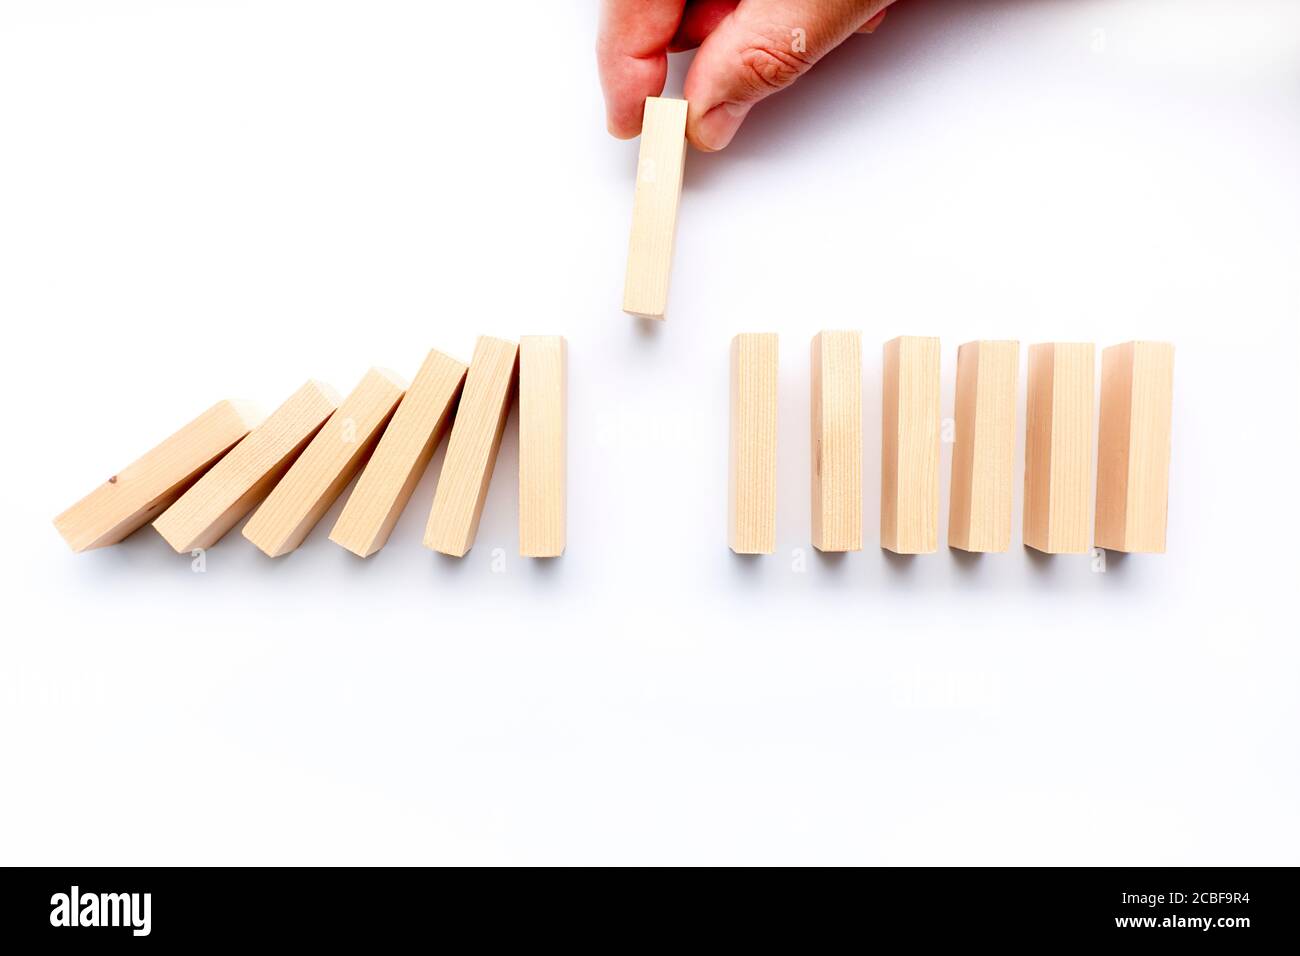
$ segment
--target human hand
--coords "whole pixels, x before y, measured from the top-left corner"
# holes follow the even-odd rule
[[[872,32],[884,17],[886,8],[895,0],[602,0],[597,55],[609,131],[618,138],[632,138],[640,133],[645,98],[661,95],[666,78],[668,53],[700,47],[683,84],[688,105],[687,139],[705,152],[725,148],[754,104],[789,85],[854,32]]]

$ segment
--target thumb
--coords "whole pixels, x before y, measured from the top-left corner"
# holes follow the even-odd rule
[[[831,50],[886,8],[892,0],[743,0],[702,43],[684,82],[684,94],[689,103],[686,137],[699,149],[710,151],[722,149],[730,142],[752,106],[772,93],[788,86]]]

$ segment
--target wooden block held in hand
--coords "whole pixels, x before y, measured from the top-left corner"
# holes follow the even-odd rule
[[[861,337],[858,331],[822,331],[812,339],[811,385],[812,479],[812,544],[823,552],[858,551],[862,546],[862,452]]]
[[[508,414],[516,373],[518,347],[515,343],[485,336],[478,338],[452,430],[424,537],[425,547],[453,556],[462,557],[473,545]]]
[[[268,494],[338,406],[339,396],[330,385],[309,380],[219,461],[154,522],[154,527],[178,553],[211,547],[256,506]]]
[[[1044,343],[1030,346],[1028,364],[1023,532],[1024,544],[1045,553],[1083,553],[1089,550],[1088,520],[1090,499],[1095,350],[1093,343]]]
[[[566,476],[567,344],[561,336],[522,336],[519,345],[519,518],[520,554],[526,557],[558,557],[563,553],[566,543]]]
[[[55,518],[55,526],[74,551],[80,552],[116,543],[155,518],[168,507],[219,458],[261,422],[262,416],[252,404],[236,401],[220,401]]]
[[[1007,552],[1011,538],[1019,341],[975,341],[959,346],[955,409],[955,439],[952,458],[948,547],[974,552]]]
[[[642,318],[661,319],[665,316],[686,147],[685,132],[688,103],[684,100],[649,96],[645,103],[623,303],[623,311]]]
[[[881,547],[900,554],[930,553],[937,549],[940,417],[939,344],[938,338],[906,336],[888,341],[884,347],[883,386],[881,516]]]
[[[331,532],[330,540],[365,558],[383,547],[422,476],[451,419],[466,376],[467,366],[433,349],[428,355],[405,394],[364,469]]]
[[[1160,553],[1165,552],[1171,431],[1174,347],[1168,343],[1137,341],[1103,349],[1102,358],[1095,536],[1096,546],[1118,551]]]
[[[405,382],[394,373],[383,369],[371,369],[332,415],[243,528],[243,535],[269,556],[277,557],[296,549],[335,501],[364,462],[405,391]]]
[[[774,333],[746,333],[733,337],[730,350],[730,428],[728,526],[728,546],[737,554],[771,554],[776,548],[776,454],[777,424],[778,336]]]

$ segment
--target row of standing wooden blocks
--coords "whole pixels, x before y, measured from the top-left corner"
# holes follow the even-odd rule
[[[1163,342],[1130,342],[1103,350],[1093,539],[1097,547],[1126,552],[1165,551],[1172,406],[1173,347]],[[1084,343],[1048,343],[1029,346],[1023,512],[1023,543],[1045,553],[1079,553],[1089,550],[1089,512],[1092,469],[1095,347]],[[961,345],[958,353],[948,535],[948,546],[972,552],[1006,552],[1011,539],[1019,342],[979,341]],[[881,547],[901,554],[937,551],[939,515],[940,383],[939,340],[925,337],[899,337],[884,345],[881,464]],[[862,548],[862,424],[860,332],[824,330],[812,340],[811,373],[812,544],[821,551],[854,551]],[[777,336],[768,332],[737,335],[731,345],[729,545],[736,553],[773,553],[776,541]]]
[[[409,385],[387,369],[371,369],[345,399],[323,382],[308,381],[267,418],[245,402],[221,401],[55,518],[55,525],[75,552],[114,544],[149,522],[180,553],[211,547],[252,511],[242,535],[274,558],[296,549],[360,470],[360,476],[331,532],[330,539],[363,558],[383,547],[449,427],[448,447],[425,530],[424,545],[445,554],[462,557],[473,545],[513,397],[519,396],[519,496],[520,554],[533,557],[555,557],[564,551],[566,519],[565,431],[567,350],[563,337],[526,335],[517,343],[486,337],[478,338],[470,366],[432,350]]]

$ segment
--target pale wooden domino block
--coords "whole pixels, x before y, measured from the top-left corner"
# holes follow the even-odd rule
[[[1048,343],[1029,346],[1026,417],[1025,484],[1023,511],[1023,544],[1046,553],[1082,553],[1089,550],[1088,517],[1090,499],[1095,349],[1093,343]]]
[[[733,337],[730,350],[730,425],[728,531],[729,548],[739,554],[770,554],[776,550],[776,475],[778,336],[773,333],[746,333]]]
[[[426,469],[433,454],[454,415],[455,404],[464,383],[467,366],[434,349],[429,353],[395,412],[364,469],[331,532],[330,539],[359,556],[366,557],[383,547]]]
[[[508,414],[516,373],[518,349],[517,343],[481,336],[477,342],[452,430],[424,536],[425,547],[453,556],[462,557],[473,545]]]
[[[270,557],[279,557],[297,548],[338,497],[361,466],[403,395],[406,385],[394,372],[372,368],[332,415],[244,527],[243,535]]]
[[[642,318],[663,319],[666,311],[677,214],[683,176],[686,147],[685,132],[688,105],[685,100],[651,97],[645,103],[623,303],[623,311]]]
[[[154,522],[153,526],[178,553],[211,547],[256,506],[268,494],[339,405],[339,396],[330,385],[315,381],[308,381],[218,462]]]
[[[811,386],[812,488],[812,544],[823,552],[856,551],[862,548],[862,454],[861,337],[858,331],[822,331],[812,339]]]
[[[261,422],[262,414],[252,404],[236,401],[222,401],[213,406],[55,518],[54,525],[73,550],[78,552],[115,544],[156,517],[168,507],[219,458]]]
[[[1103,349],[1102,358],[1095,533],[1096,546],[1118,551],[1163,553],[1165,548],[1170,454],[1174,350],[1172,344],[1156,342],[1131,342]]]
[[[974,552],[1002,552],[1008,550],[1011,538],[1019,343],[1015,341],[974,341],[959,346],[955,410],[955,439],[952,458],[948,547]]]
[[[940,412],[939,339],[930,337],[901,336],[884,345],[883,384],[881,511],[881,547],[900,554],[930,553],[937,549]]]
[[[519,345],[519,514],[520,554],[526,557],[557,557],[563,553],[566,543],[566,462],[567,344],[561,336],[522,336]]]

